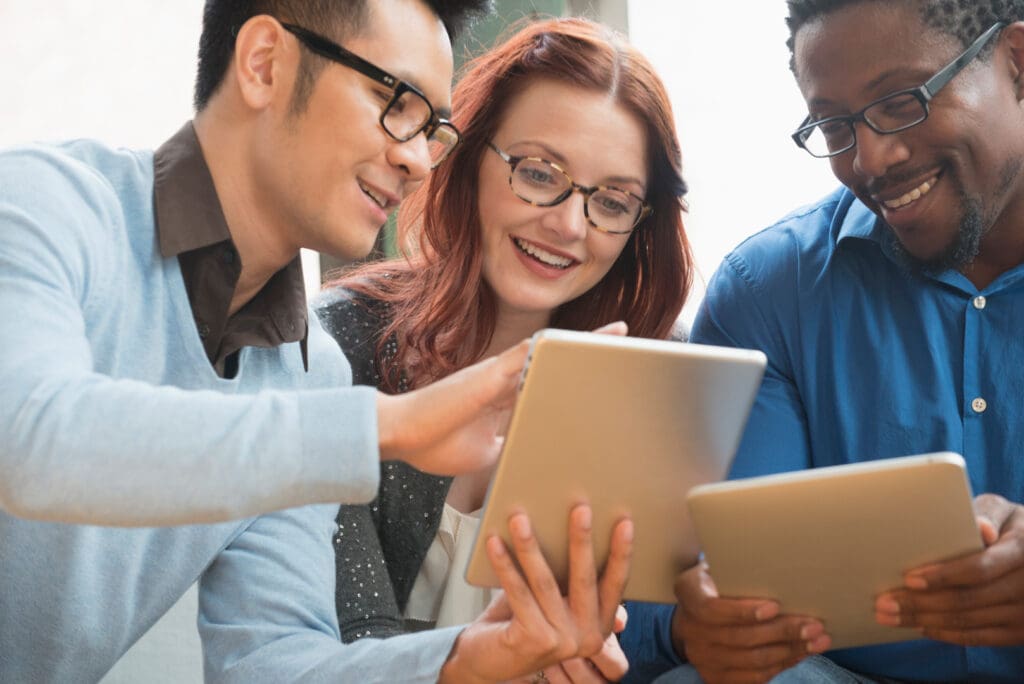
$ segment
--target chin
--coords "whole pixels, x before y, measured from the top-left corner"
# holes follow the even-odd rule
[[[956,232],[950,242],[940,249],[922,253],[908,249],[898,238],[894,232],[890,230],[892,251],[897,260],[913,272],[930,275],[936,275],[949,270],[961,270],[970,265],[979,253],[981,240],[985,232],[980,213],[968,207]]]

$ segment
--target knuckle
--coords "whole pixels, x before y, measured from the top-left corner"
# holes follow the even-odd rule
[[[559,662],[576,656],[579,652],[579,645],[575,637],[568,635],[559,639],[553,654]]]
[[[538,655],[546,659],[559,653],[563,642],[553,630],[544,630],[543,634],[537,635],[534,639],[534,647]]]
[[[760,630],[755,627],[743,625],[732,625],[722,629],[722,637],[724,642],[730,645],[746,648],[755,648],[761,645],[764,640]]]
[[[590,657],[600,652],[604,645],[604,640],[599,632],[589,631],[578,640],[578,652],[581,657]]]
[[[966,616],[965,612],[974,608],[977,604],[977,598],[976,593],[971,589],[960,589],[953,592],[953,601],[955,608],[952,614],[954,624],[958,627],[962,627],[966,626]]]
[[[547,594],[560,593],[559,588],[554,578],[548,573],[544,573],[535,579],[535,583],[538,594]]]

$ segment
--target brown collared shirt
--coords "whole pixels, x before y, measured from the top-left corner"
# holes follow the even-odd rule
[[[230,378],[237,373],[239,352],[245,346],[270,347],[300,341],[304,366],[308,372],[307,340],[308,320],[302,269],[299,256],[275,274],[259,292],[232,316],[227,314],[241,271],[241,262],[222,211],[210,173],[193,127],[190,121],[154,153],[156,230],[161,254],[165,259],[177,256],[198,333],[208,357],[218,375]]]

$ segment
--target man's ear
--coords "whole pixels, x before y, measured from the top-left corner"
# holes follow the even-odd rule
[[[1010,24],[1003,29],[1000,40],[1006,44],[1009,56],[1008,63],[1009,73],[1015,84],[1018,101],[1024,101],[1024,21],[1019,21]]]
[[[288,40],[286,32],[274,18],[268,15],[258,15],[248,20],[239,30],[236,40],[232,67],[242,100],[252,109],[264,109],[277,100],[290,97],[300,57],[296,43]]]

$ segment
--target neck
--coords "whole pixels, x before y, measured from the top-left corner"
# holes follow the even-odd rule
[[[526,312],[510,311],[499,303],[494,333],[483,358],[497,355],[548,325],[553,312]],[[455,477],[447,498],[447,503],[463,513],[469,513],[482,508],[485,495],[496,466],[491,466],[481,471]],[[507,425],[501,429],[501,435],[507,430]]]
[[[1024,236],[1010,231],[1001,231],[995,229],[983,238],[978,254],[970,264],[962,269],[962,273],[980,290],[988,286],[1002,274],[1024,263]]]
[[[510,311],[499,303],[493,336],[484,355],[485,358],[497,355],[543,328],[549,325],[553,312],[526,312]]]
[[[236,116],[224,115],[212,104],[195,117],[194,126],[232,239],[239,254],[242,268],[229,310],[229,316],[236,312],[257,294],[275,273],[293,260],[300,249],[289,240],[289,231],[277,221],[273,207],[265,206],[266,200],[253,173],[254,165],[250,157],[251,151],[259,147],[253,140],[254,126]]]

